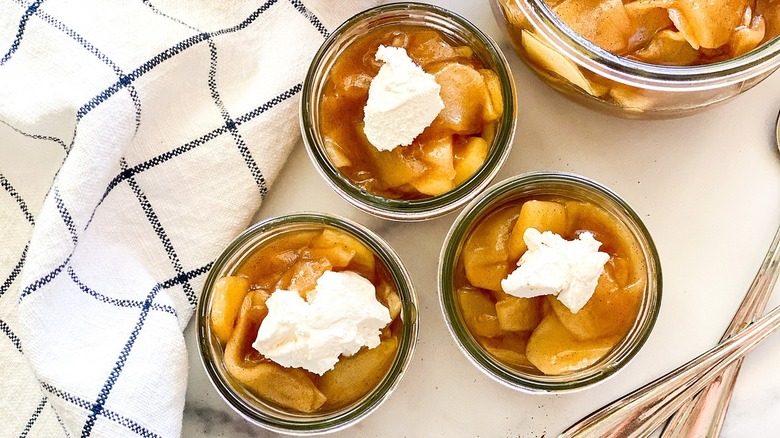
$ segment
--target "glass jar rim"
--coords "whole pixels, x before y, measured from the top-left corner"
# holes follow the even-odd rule
[[[511,0],[520,7],[524,15],[536,30],[552,44],[554,48],[585,68],[603,77],[637,87],[665,91],[672,89],[676,91],[700,91],[740,82],[773,70],[780,66],[780,36],[777,36],[751,51],[731,59],[710,64],[691,66],[668,66],[645,63],[616,55],[596,45],[578,34],[559,18],[544,0]]]
[[[568,172],[540,171],[526,173],[508,178],[496,184],[475,199],[459,214],[447,234],[439,257],[438,280],[439,302],[448,330],[465,356],[479,369],[492,379],[508,387],[530,393],[561,393],[577,391],[604,381],[619,370],[635,356],[647,340],[657,319],[662,295],[662,275],[658,252],[647,228],[633,209],[615,193],[606,187],[588,178]],[[617,209],[629,219],[639,234],[635,236],[643,249],[648,279],[644,301],[636,322],[623,339],[610,353],[594,365],[577,372],[561,376],[551,376],[535,375],[512,370],[488,354],[475,340],[460,318],[455,297],[455,291],[451,284],[456,260],[461,247],[460,242],[472,228],[475,222],[493,207],[520,189],[539,183],[552,183],[570,187],[575,186],[612,202]],[[604,363],[600,369],[598,363]]]
[[[354,206],[373,215],[391,220],[408,221],[428,220],[451,212],[467,203],[473,194],[485,189],[495,177],[511,151],[516,127],[516,94],[514,82],[508,62],[495,41],[466,19],[452,11],[434,5],[410,2],[380,5],[357,14],[346,21],[330,34],[314,56],[303,85],[300,103],[300,122],[302,135],[306,149],[318,172],[333,190]],[[320,99],[314,94],[315,80],[326,57],[339,41],[340,37],[365,21],[386,16],[397,17],[401,14],[419,12],[432,14],[424,18],[426,23],[454,25],[476,39],[490,58],[486,60],[499,77],[504,105],[504,110],[486,160],[477,172],[460,185],[442,195],[412,200],[391,199],[375,195],[359,188],[342,175],[329,159],[314,128],[315,123],[309,103],[312,99]],[[319,81],[325,81],[323,76]]]
[[[211,267],[203,287],[196,311],[197,323],[196,334],[201,362],[212,385],[223,400],[241,416],[254,424],[272,431],[296,435],[314,435],[328,433],[346,428],[365,418],[379,407],[393,392],[408,368],[416,345],[419,321],[417,296],[409,274],[399,257],[386,241],[362,225],[334,214],[313,212],[297,212],[265,219],[248,228],[233,240],[223,251]],[[217,358],[212,356],[208,308],[214,284],[226,266],[234,262],[235,256],[247,256],[241,253],[255,242],[273,236],[274,231],[289,225],[309,225],[331,227],[344,231],[366,244],[385,266],[395,282],[402,304],[401,311],[402,329],[397,353],[385,376],[373,390],[345,409],[309,419],[301,416],[296,420],[275,417],[249,402],[233,388],[218,369]]]

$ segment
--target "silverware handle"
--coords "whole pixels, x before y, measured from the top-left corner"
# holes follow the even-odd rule
[[[702,438],[719,436],[742,361],[738,359],[700,393],[673,415],[665,427],[661,437],[666,438],[684,437],[691,438]],[[745,326],[762,315],[780,272],[780,229],[779,227],[759,270],[735,315],[723,336],[721,342],[742,330]]]
[[[754,348],[762,341],[780,328],[780,305],[744,330],[696,358],[665,375],[585,417],[560,435],[561,438],[585,437],[589,438],[604,437],[615,438],[644,437],[654,430],[674,412],[678,410],[688,399],[701,390],[713,379],[735,361]]]
[[[730,400],[742,360],[742,358],[733,363],[721,374],[712,381],[698,394],[673,415],[664,427],[662,438],[676,437],[699,438],[714,437],[719,436]]]

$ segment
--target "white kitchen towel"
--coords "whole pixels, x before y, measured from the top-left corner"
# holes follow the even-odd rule
[[[182,331],[192,315],[204,277],[221,248],[247,226],[300,134],[297,119],[298,98],[310,59],[325,37],[347,17],[375,2],[347,0],[174,1],[166,0],[0,0],[0,436],[171,437],[180,435],[188,367]]]

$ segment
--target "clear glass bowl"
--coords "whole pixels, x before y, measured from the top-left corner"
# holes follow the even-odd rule
[[[564,392],[578,390],[602,381],[623,367],[640,349],[648,337],[655,323],[660,307],[662,287],[661,269],[656,248],[648,231],[636,213],[612,191],[589,179],[573,174],[553,172],[533,172],[507,179],[493,186],[468,205],[455,221],[448,233],[440,256],[438,284],[440,304],[449,330],[462,351],[472,363],[493,379],[510,387],[533,393]],[[606,356],[587,368],[563,375],[544,375],[520,371],[502,363],[489,354],[473,337],[462,318],[455,295],[454,278],[456,265],[467,236],[480,220],[497,207],[519,199],[525,199],[545,196],[556,196],[590,203],[599,206],[629,229],[639,244],[644,257],[647,278],[640,310],[633,326],[625,336]]]
[[[355,223],[333,215],[316,213],[297,213],[265,220],[249,228],[230,243],[215,262],[208,275],[196,310],[197,324],[197,336],[201,360],[211,382],[219,394],[237,413],[254,424],[273,431],[299,435],[310,435],[335,431],[355,424],[379,407],[390,395],[399,382],[409,365],[416,342],[418,327],[417,298],[409,275],[398,256],[384,240],[369,230]],[[369,248],[392,276],[402,303],[400,315],[402,326],[399,346],[395,358],[386,375],[374,389],[357,401],[336,411],[308,414],[287,411],[256,397],[240,384],[232,379],[226,370],[223,360],[223,347],[212,332],[209,317],[213,298],[212,291],[215,283],[219,278],[232,274],[245,259],[268,240],[287,232],[325,228],[336,229],[355,237]]]
[[[454,13],[435,6],[415,3],[395,3],[377,7],[358,14],[346,21],[328,37],[314,57],[303,86],[300,111],[300,122],[304,143],[314,166],[330,186],[343,198],[361,210],[383,218],[406,221],[425,220],[446,214],[465,204],[488,185],[498,172],[510,151],[515,130],[516,102],[514,82],[505,58],[494,41],[465,19]],[[372,194],[356,186],[341,174],[328,157],[319,126],[319,106],[322,90],[334,62],[345,48],[370,30],[398,25],[415,25],[428,27],[438,31],[457,43],[469,46],[486,67],[493,70],[500,79],[504,110],[496,128],[496,133],[484,163],[478,171],[467,180],[452,190],[441,195],[423,199],[409,200],[390,199]]]
[[[678,67],[647,64],[618,56],[598,47],[574,32],[549,8],[544,0],[491,0],[491,5],[497,20],[503,27],[519,56],[544,82],[573,100],[600,111],[624,117],[653,119],[680,117],[699,112],[716,104],[724,102],[756,85],[780,66],[780,36],[752,51],[730,60],[706,65]],[[570,65],[555,72],[550,68],[553,62]],[[540,49],[546,53],[540,57]]]

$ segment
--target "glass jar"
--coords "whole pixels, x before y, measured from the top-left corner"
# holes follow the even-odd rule
[[[656,249],[648,231],[636,213],[612,191],[586,178],[572,174],[553,172],[535,172],[521,175],[505,180],[492,187],[468,205],[455,221],[448,233],[440,256],[438,284],[440,304],[449,330],[462,351],[472,363],[493,379],[510,387],[533,393],[567,392],[580,389],[600,382],[620,369],[638,352],[648,337],[654,325],[660,308],[662,284],[661,268]],[[593,364],[582,369],[561,375],[547,375],[519,370],[499,361],[477,342],[464,322],[456,297],[455,283],[456,267],[467,237],[482,218],[496,209],[521,199],[536,199],[550,196],[589,203],[601,208],[612,218],[625,226],[638,243],[644,262],[646,278],[639,311],[633,325],[625,336],[604,356]]]
[[[504,29],[520,58],[548,85],[581,104],[611,114],[629,118],[655,119],[681,117],[699,112],[716,104],[721,103],[751,88],[765,78],[780,66],[780,37],[776,37],[750,52],[729,60],[706,65],[686,66],[668,66],[648,64],[615,55],[595,45],[573,31],[550,9],[544,0],[492,0],[491,5],[497,20]]]
[[[207,277],[197,307],[197,337],[201,359],[209,379],[221,397],[241,416],[254,424],[273,431],[299,435],[308,435],[336,431],[355,424],[379,407],[390,395],[399,382],[409,365],[416,342],[418,327],[417,300],[410,276],[396,253],[383,239],[364,227],[340,217],[328,214],[310,213],[296,213],[265,220],[249,228],[233,240],[216,260]],[[377,261],[383,264],[393,281],[401,301],[400,317],[402,322],[398,349],[387,373],[373,389],[356,401],[335,411],[308,414],[289,411],[269,403],[254,395],[228,375],[223,359],[224,348],[211,328],[210,317],[215,283],[219,278],[233,274],[244,261],[267,242],[283,233],[324,229],[332,229],[343,232],[357,239],[373,252]]]
[[[373,215],[389,219],[405,221],[425,220],[443,215],[456,209],[465,204],[488,185],[498,172],[510,151],[515,130],[516,104],[514,83],[506,60],[494,41],[461,16],[436,6],[413,3],[394,3],[377,7],[358,14],[346,21],[328,37],[314,57],[303,86],[300,111],[300,121],[303,139],[308,153],[318,172],[337,193],[354,206]],[[504,106],[504,111],[497,124],[496,131],[483,164],[471,177],[453,189],[441,195],[412,200],[393,199],[376,195],[358,187],[340,173],[327,154],[319,122],[320,100],[323,88],[335,61],[348,46],[372,29],[408,25],[422,26],[438,31],[456,43],[469,46],[485,67],[494,71],[499,78]]]

